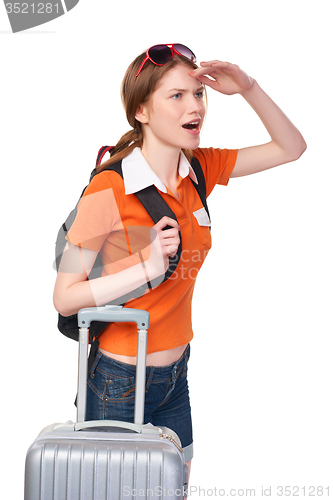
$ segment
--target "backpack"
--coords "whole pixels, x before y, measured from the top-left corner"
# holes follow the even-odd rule
[[[177,221],[176,216],[162,197],[153,184],[135,193],[138,198],[155,224],[165,215]],[[78,204],[84,193],[87,187],[86,185],[75,207],[70,213],[58,232],[56,243],[56,252],[55,267],[58,272],[61,259],[67,242],[66,236],[76,217]],[[79,330],[77,318],[77,314],[65,317],[60,314],[58,316],[58,329],[67,337],[77,341],[79,337]],[[192,158],[191,165],[197,177],[198,183],[192,182],[197,191],[204,206],[209,216],[206,198],[206,185],[204,175],[199,161],[194,157]],[[98,336],[107,325],[103,322],[96,321],[91,323],[89,331],[89,342],[91,346],[89,361],[90,368],[99,345]],[[182,243],[181,234],[179,231],[180,242],[177,253],[174,257],[169,259],[169,266],[162,283],[166,281],[173,273],[176,269],[182,253]],[[103,146],[98,153],[96,161],[96,166],[90,176],[89,182],[98,174],[97,168],[106,152],[110,152],[111,157],[112,146]],[[101,276],[102,264],[100,254],[98,254],[94,265],[87,279],[93,279]],[[145,285],[117,300],[117,304],[123,305],[131,298],[137,297],[146,288]],[[116,171],[123,179],[121,160],[102,170]],[[148,287],[151,288],[161,283],[158,279],[154,282],[148,283]],[[164,229],[171,227],[167,226]]]

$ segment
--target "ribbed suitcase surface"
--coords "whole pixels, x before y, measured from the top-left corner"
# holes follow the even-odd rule
[[[156,436],[145,436],[133,434],[114,433],[110,442],[110,433],[96,432],[76,432],[62,435],[58,432],[53,434],[45,434],[36,439],[27,454],[25,486],[25,500],[124,500],[130,498],[182,498],[187,479],[183,474],[182,453],[167,439]]]

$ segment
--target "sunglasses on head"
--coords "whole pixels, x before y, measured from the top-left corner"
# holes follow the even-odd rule
[[[174,54],[184,57],[190,60],[195,63],[196,61],[196,57],[190,49],[184,45],[180,44],[163,44],[150,47],[146,52],[146,56],[141,65],[135,77],[138,77],[142,69],[147,61],[149,60],[153,63],[158,66],[162,66],[172,59]]]

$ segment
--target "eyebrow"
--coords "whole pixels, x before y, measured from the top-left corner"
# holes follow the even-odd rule
[[[189,89],[173,88],[175,89],[170,89],[169,92],[175,92],[173,91],[182,92],[187,92],[188,90]],[[201,86],[196,89],[196,92],[203,90],[204,90],[204,86]]]

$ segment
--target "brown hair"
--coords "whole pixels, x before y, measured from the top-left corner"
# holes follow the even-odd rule
[[[140,122],[136,120],[135,115],[139,106],[148,102],[152,94],[165,74],[179,64],[186,65],[192,70],[197,68],[197,65],[188,59],[174,54],[173,58],[163,66],[157,66],[148,60],[137,78],[136,74],[147,53],[141,53],[132,63],[128,68],[123,79],[121,90],[121,96],[127,119],[133,129],[123,135],[112,150],[110,159],[104,162],[97,170],[100,171],[118,161],[122,160],[127,156],[137,147],[142,147],[143,143],[143,135],[142,126]],[[189,161],[193,156],[191,150],[182,150]]]

